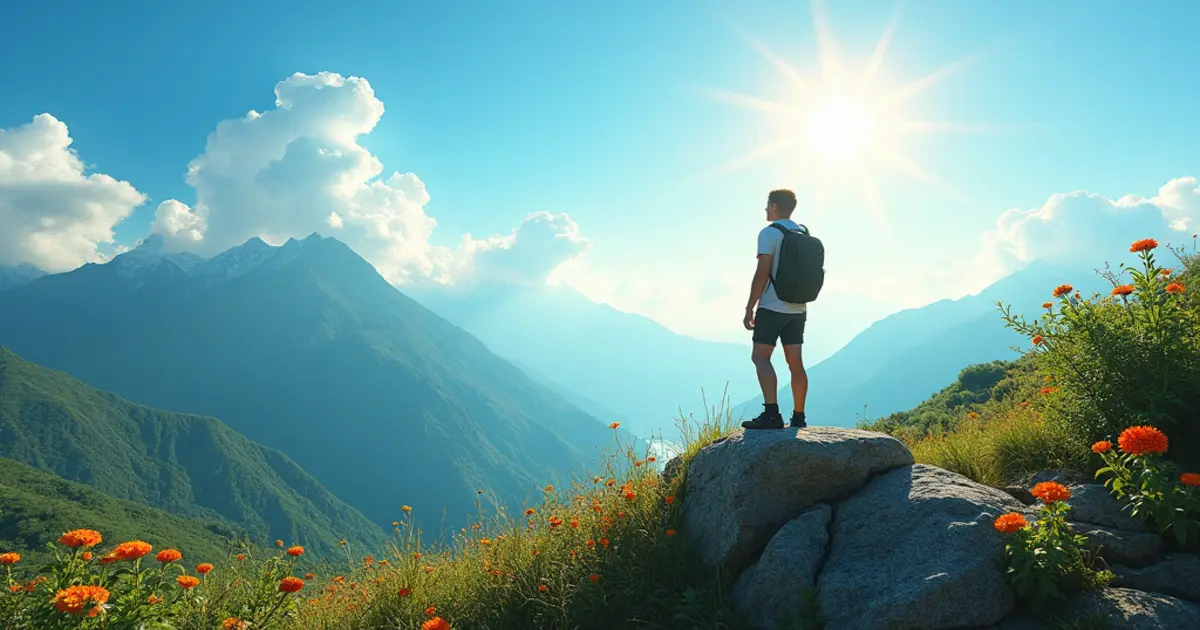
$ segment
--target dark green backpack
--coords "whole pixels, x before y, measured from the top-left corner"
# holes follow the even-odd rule
[[[824,277],[824,248],[821,241],[811,235],[807,227],[802,225],[795,231],[776,223],[770,225],[783,233],[783,240],[779,249],[777,270],[771,280],[775,287],[775,293],[783,302],[801,304],[815,301],[823,285]]]

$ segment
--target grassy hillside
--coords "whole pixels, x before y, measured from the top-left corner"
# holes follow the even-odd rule
[[[7,458],[0,458],[0,551],[18,551],[32,564],[50,557],[44,550],[45,542],[57,539],[64,532],[84,527],[103,531],[106,542],[114,543],[141,538],[158,547],[166,545],[178,548],[189,558],[215,561],[225,558],[234,541],[241,539],[245,532],[224,521],[207,521],[185,518],[133,502],[114,498],[86,485],[69,481]]]
[[[0,455],[93,487],[109,495],[161,509],[179,515],[236,524],[260,543],[278,538],[300,541],[318,551],[336,549],[339,538],[348,537],[375,544],[382,542],[384,531],[332,495],[282,453],[250,441],[215,419],[165,412],[130,403],[112,394],[100,392],[67,375],[37,366],[0,347]]]

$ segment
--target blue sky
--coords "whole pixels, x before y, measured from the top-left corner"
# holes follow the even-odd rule
[[[218,122],[274,108],[274,86],[294,73],[328,72],[365,78],[386,110],[359,143],[390,172],[415,172],[429,192],[424,212],[438,222],[430,243],[452,249],[467,231],[477,238],[508,234],[531,212],[567,213],[591,246],[567,280],[592,296],[653,317],[682,332],[712,338],[739,339],[738,325],[753,263],[751,249],[767,189],[792,185],[800,195],[798,218],[825,237],[831,281],[826,331],[841,340],[887,312],[974,289],[986,279],[915,281],[926,269],[969,268],[1003,211],[1040,208],[1052,194],[1084,190],[1115,200],[1129,193],[1152,199],[1173,178],[1200,175],[1197,63],[1200,4],[1186,1],[1151,3],[929,1],[828,3],[829,22],[847,68],[861,70],[889,22],[899,16],[878,77],[880,86],[897,87],[973,54],[973,62],[917,94],[905,105],[912,119],[997,124],[987,133],[920,134],[902,140],[903,153],[958,192],[957,196],[888,167],[872,169],[889,227],[880,226],[866,206],[859,176],[831,179],[823,213],[813,217],[814,176],[783,155],[717,176],[706,173],[782,133],[764,114],[710,98],[707,87],[791,103],[792,88],[742,35],[748,33],[812,80],[821,78],[812,12],[806,2],[432,2],[128,2],[120,3],[28,2],[5,5],[0,32],[9,54],[0,56],[0,129],[13,129],[46,112],[68,126],[73,148],[92,171],[127,182],[148,199],[115,227],[116,242],[130,245],[147,234],[159,203],[169,199],[195,205],[196,193],[183,177]]]

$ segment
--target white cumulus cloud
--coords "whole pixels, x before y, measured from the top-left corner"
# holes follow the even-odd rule
[[[31,264],[50,272],[70,270],[87,262],[101,261],[114,251],[113,228],[145,201],[145,196],[128,183],[101,173],[87,173],[84,164],[71,148],[72,141],[66,124],[49,114],[36,115],[30,123],[7,130],[0,129],[0,265]]]
[[[163,235],[167,248],[212,255],[255,236],[276,242],[317,232],[344,240],[392,282],[430,281],[457,284],[486,278],[513,281],[543,281],[557,265],[587,249],[588,242],[579,235],[578,227],[566,214],[533,213],[510,235],[477,239],[465,234],[456,250],[429,243],[437,222],[424,211],[431,197],[417,174],[394,172],[383,177],[384,165],[359,143],[359,137],[373,130],[385,110],[366,79],[323,72],[313,76],[297,73],[275,85],[276,108],[261,113],[252,111],[242,118],[222,121],[208,137],[204,152],[189,163],[186,181],[196,192],[192,207],[173,199],[159,205],[151,231]]]

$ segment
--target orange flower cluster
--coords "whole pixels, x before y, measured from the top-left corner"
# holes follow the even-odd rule
[[[279,585],[278,590],[285,593],[294,593],[299,591],[304,587],[305,582],[299,578],[292,576],[287,576],[282,579]]]
[[[88,585],[75,585],[58,591],[52,601],[54,605],[59,611],[70,614],[80,614],[91,604],[95,605],[88,612],[88,616],[95,616],[102,612],[102,606],[107,603],[110,595],[108,590],[100,586]]]
[[[103,540],[101,534],[95,530],[85,529],[76,529],[62,535],[58,540],[59,543],[71,548],[90,547],[100,544]]]
[[[996,518],[994,524],[995,529],[1000,532],[1006,534],[1014,533],[1028,526],[1028,524],[1024,516],[1018,513],[1006,513]]]
[[[204,575],[210,572],[214,569],[213,565],[209,563],[200,563],[195,569],[198,574]]]
[[[182,559],[182,555],[181,552],[175,549],[164,549],[157,554],[156,559],[161,563],[166,564],[177,561]]]
[[[194,576],[186,575],[181,575],[176,578],[176,580],[179,586],[186,590],[196,587],[200,584],[200,580]]]
[[[246,630],[247,626],[245,621],[235,617],[226,618],[222,623],[221,628],[223,630]]]
[[[1070,490],[1065,486],[1060,483],[1052,481],[1047,481],[1036,484],[1031,491],[1032,495],[1047,504],[1056,502],[1069,500],[1071,496]]]
[[[1129,251],[1132,253],[1136,253],[1153,250],[1158,247],[1158,242],[1152,238],[1142,239],[1134,242],[1131,246]]]
[[[1191,487],[1200,487],[1200,473],[1184,473],[1180,475],[1180,481],[1185,485]]]
[[[109,554],[117,560],[125,561],[138,559],[149,553],[153,549],[151,545],[143,541],[135,540],[121,543]]]
[[[1102,440],[1097,442],[1092,445],[1091,450],[1094,453],[1099,454],[1107,452],[1111,450],[1112,446],[1111,442],[1106,440]]]
[[[1131,285],[1123,285],[1115,287],[1112,291],[1112,296],[1128,296],[1134,292],[1134,287]]]
[[[1172,294],[1183,294],[1186,289],[1182,284],[1178,283],[1170,283],[1165,288],[1166,292]]]
[[[10,565],[18,563],[21,559],[21,554],[14,552],[9,552],[0,554],[0,565]]]
[[[1135,455],[1159,454],[1164,453],[1168,450],[1168,438],[1163,432],[1152,426],[1143,425],[1126,428],[1118,437],[1118,444],[1122,451],[1128,454]]]
[[[290,547],[286,551],[287,555],[294,557],[299,557],[303,555],[305,551],[303,547],[298,545]]]
[[[422,630],[450,630],[451,628],[450,623],[440,617],[435,616],[425,621],[421,626]]]
[[[1053,292],[1053,296],[1057,298],[1067,294],[1073,290],[1073,286],[1068,284],[1064,284],[1055,288]]]

